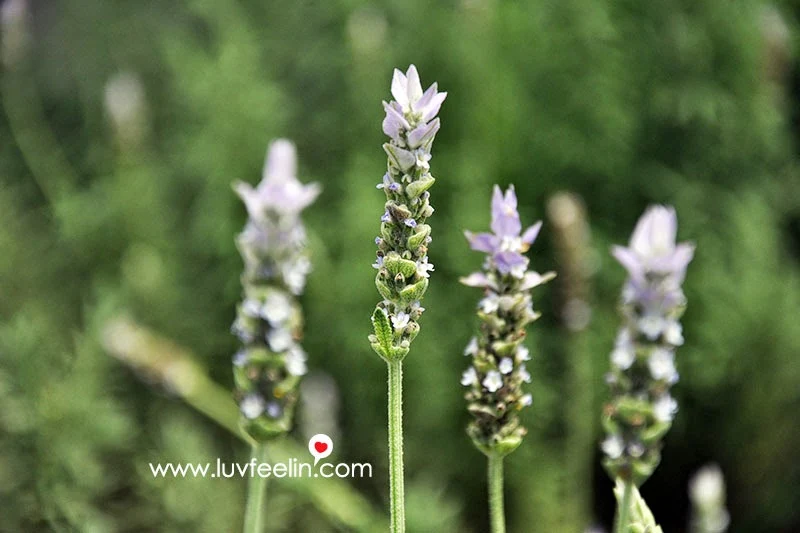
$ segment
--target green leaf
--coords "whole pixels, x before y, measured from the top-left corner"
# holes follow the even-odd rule
[[[393,279],[398,274],[402,274],[405,279],[411,278],[416,272],[416,264],[414,261],[403,259],[396,253],[393,252],[385,257],[383,265],[388,271]]]
[[[420,281],[408,286],[401,290],[400,296],[403,301],[410,303],[422,299],[428,286],[428,278],[424,278]]]
[[[407,241],[407,245],[410,250],[415,250],[424,243],[425,238],[428,237],[431,231],[431,227],[425,223],[418,225],[414,234],[409,237]]]
[[[379,276],[375,280],[376,287],[381,296],[385,299],[390,300],[394,299],[394,294],[392,290],[386,283],[381,280]]]
[[[655,422],[652,426],[642,431],[640,438],[644,444],[649,445],[661,440],[668,431],[672,424],[669,422]]]
[[[430,174],[426,174],[419,179],[407,185],[406,190],[407,194],[410,198],[414,198],[418,197],[427,190],[434,184],[435,180]]]
[[[384,143],[383,147],[391,163],[392,164],[403,171],[406,171],[413,167],[416,162],[416,158],[413,153],[388,143]]]
[[[378,345],[382,351],[382,356],[388,359],[392,357],[393,341],[393,330],[390,323],[388,315],[384,309],[380,308],[376,308],[372,316],[372,321]],[[375,345],[372,346],[375,350]]]
[[[391,359],[395,361],[403,360],[409,351],[409,346],[399,346],[392,348],[392,355]]]

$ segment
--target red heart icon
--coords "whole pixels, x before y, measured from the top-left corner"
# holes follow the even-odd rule
[[[323,442],[316,442],[314,445],[315,450],[319,453],[322,453],[326,451],[328,447],[328,444]]]

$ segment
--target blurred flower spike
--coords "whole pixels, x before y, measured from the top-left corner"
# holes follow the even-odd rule
[[[303,291],[311,265],[306,252],[306,233],[300,218],[301,211],[315,200],[321,190],[318,184],[303,185],[296,178],[296,157],[294,145],[289,140],[280,139],[271,143],[267,156],[263,178],[256,188],[242,182],[235,183],[234,188],[246,206],[248,217],[245,229],[238,237],[237,244],[244,261],[244,271],[242,275],[243,298],[237,309],[237,318],[231,328],[244,346],[233,356],[233,368],[236,388],[235,394],[240,406],[242,428],[257,441],[263,441],[287,432],[291,427],[300,378],[306,373],[306,354],[300,344],[302,333],[302,314],[297,298]]]
[[[606,456],[603,464],[613,478],[633,480],[638,486],[647,479],[659,463],[662,436],[668,431],[677,410],[677,403],[670,394],[670,389],[679,379],[675,363],[675,349],[684,343],[680,319],[685,309],[686,299],[681,287],[695,247],[688,243],[676,244],[677,218],[673,207],[653,206],[648,209],[637,223],[628,247],[614,246],[611,253],[627,269],[628,277],[623,289],[621,307],[623,322],[611,354],[611,371],[606,377],[611,390],[611,399],[604,409],[603,423],[607,436],[601,447]]]

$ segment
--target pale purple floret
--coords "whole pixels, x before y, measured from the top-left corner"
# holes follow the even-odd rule
[[[391,88],[392,95],[403,113],[410,113],[419,116],[422,121],[426,122],[435,117],[446,97],[446,92],[439,92],[437,83],[433,84],[423,93],[419,76],[415,65],[410,65],[405,75],[398,69],[394,70]]]
[[[688,264],[693,259],[694,245],[687,243],[676,244],[677,220],[674,208],[662,206],[651,206],[639,220],[633,233],[628,247],[616,246],[612,247],[612,254],[626,269],[637,287],[643,287],[647,274],[668,275],[677,286],[683,282]]]
[[[405,74],[399,70],[395,69],[392,82],[391,91],[394,99],[391,103],[383,102],[383,106],[386,113],[382,126],[385,134],[401,145],[405,145],[402,135],[407,134],[409,148],[416,148],[430,142],[438,131],[440,124],[438,119],[434,119],[447,95],[447,92],[438,92],[438,86],[435,82],[423,93],[418,73],[415,66],[411,65]]]
[[[250,184],[243,182],[238,182],[234,185],[234,189],[244,202],[250,217],[257,222],[263,220],[272,212],[285,216],[290,215],[296,215],[315,200],[321,189],[319,185],[315,183],[305,185],[298,181],[296,175],[296,157],[294,145],[289,140],[279,139],[270,144],[261,182],[254,189]]]
[[[650,339],[654,339],[665,333],[668,326],[675,327],[672,321],[668,319],[669,311],[682,306],[685,300],[681,285],[685,277],[687,267],[694,255],[694,245],[689,243],[676,243],[677,221],[675,210],[671,207],[654,206],[647,209],[639,220],[633,233],[628,247],[616,246],[612,247],[612,254],[628,272],[629,276],[623,291],[623,304],[635,304],[638,315],[636,319],[640,331]]]
[[[493,233],[478,233],[464,232],[472,249],[490,254],[499,272],[504,275],[512,274],[516,277],[523,278],[529,260],[523,254],[535,240],[541,228],[541,221],[527,228],[520,236],[522,227],[517,209],[517,200],[513,185],[503,194],[499,187],[495,184],[491,205],[491,228]]]
[[[249,216],[245,230],[238,236],[237,243],[245,261],[245,266],[250,275],[265,279],[281,279],[293,294],[300,294],[304,288],[305,278],[310,270],[310,264],[305,256],[305,230],[300,217],[301,211],[316,199],[321,189],[317,183],[303,184],[296,177],[297,168],[295,147],[290,140],[278,139],[269,145],[262,180],[255,188],[248,183],[238,182],[234,184],[234,189],[244,202]]]

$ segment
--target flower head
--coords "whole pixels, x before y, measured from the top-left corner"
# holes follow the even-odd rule
[[[391,92],[400,111],[404,115],[408,114],[419,117],[418,121],[427,122],[435,117],[447,95],[447,92],[438,92],[438,86],[435,82],[423,93],[418,72],[414,65],[410,65],[405,74],[398,69],[394,70],[391,88]]]
[[[369,337],[373,349],[386,360],[401,359],[407,354],[409,346],[419,331],[418,320],[424,310],[419,304],[425,293],[434,267],[428,260],[431,228],[425,221],[435,212],[430,203],[430,189],[436,179],[430,174],[431,148],[440,126],[439,118],[435,118],[447,93],[439,92],[435,83],[423,92],[417,70],[412,64],[405,73],[395,69],[391,84],[392,102],[383,102],[384,111],[383,130],[390,140],[382,146],[388,158],[387,170],[378,186],[385,194],[384,214],[380,217],[381,229],[377,244],[377,260],[372,266],[377,269],[375,284],[383,300],[379,305],[381,312],[373,315],[375,333]],[[397,334],[391,340],[382,334],[384,314]]]
[[[517,209],[517,200],[513,185],[508,188],[504,195],[495,184],[491,206],[491,228],[493,233],[478,233],[464,232],[473,250],[480,251],[491,255],[492,260],[502,274],[511,274],[519,278],[523,276],[528,264],[528,259],[522,254],[527,251],[535,240],[541,228],[541,221],[529,227],[521,234],[522,227]]]
[[[674,208],[662,206],[651,206],[639,220],[633,233],[628,247],[614,246],[611,253],[628,271],[632,279],[638,283],[643,283],[647,273],[669,276],[678,284],[683,281],[687,267],[693,256],[694,245],[686,243],[676,244],[677,220]]]
[[[293,143],[285,139],[278,139],[271,144],[268,151],[263,174],[263,178],[256,188],[244,182],[238,182],[234,185],[234,189],[244,202],[250,217],[255,220],[264,220],[271,212],[280,215],[296,215],[314,201],[320,192],[320,186],[315,183],[304,185],[297,180],[296,173],[296,155]]]
[[[284,433],[290,430],[300,376],[306,373],[306,356],[299,344],[302,321],[297,295],[302,293],[311,265],[305,250],[305,231],[299,215],[319,194],[319,186],[315,184],[303,185],[296,178],[296,157],[293,143],[281,139],[272,143],[269,148],[262,181],[256,188],[240,182],[233,187],[244,202],[249,216],[247,225],[236,241],[244,261],[244,272],[241,278],[244,292],[233,328],[243,346],[234,356],[233,367],[243,429],[256,440],[263,441]]]
[[[523,392],[523,384],[532,381],[524,363],[530,359],[530,351],[521,343],[525,337],[525,326],[540,316],[533,311],[530,290],[554,277],[554,273],[540,274],[527,270],[529,261],[524,255],[537,236],[542,223],[535,224],[523,232],[517,208],[517,199],[512,185],[503,195],[499,187],[495,186],[491,203],[491,233],[466,234],[471,248],[488,254],[482,272],[473,273],[460,280],[465,285],[483,289],[485,295],[478,301],[478,315],[481,320],[480,337],[471,339],[464,353],[474,359],[470,368],[477,373],[475,382],[470,380],[470,389],[465,395],[475,419],[469,425],[468,432],[476,446],[486,454],[508,454],[520,444],[526,430],[521,426],[517,413],[523,408],[532,404],[532,396]]]

